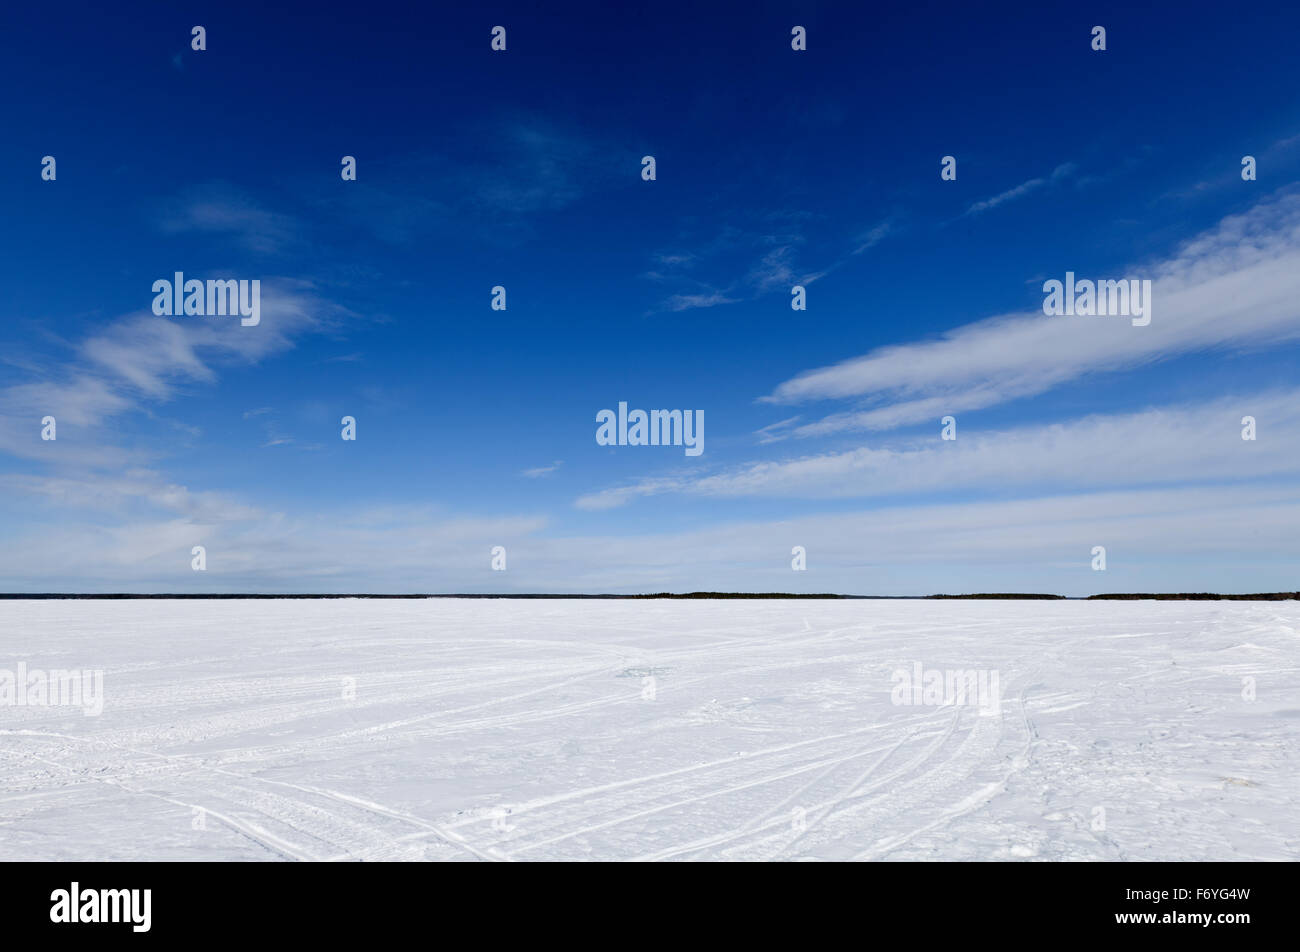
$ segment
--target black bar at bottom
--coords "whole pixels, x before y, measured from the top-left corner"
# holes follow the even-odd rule
[[[1289,864],[1225,863],[1099,864],[873,864],[867,867],[804,864],[762,865],[690,864],[690,869],[637,868],[593,869],[590,864],[567,864],[540,871],[533,863],[492,870],[489,864],[194,864],[144,863],[33,863],[0,865],[0,906],[6,939],[109,938],[289,939],[335,943],[402,935],[414,928],[435,943],[468,933],[471,942],[517,937],[532,942],[583,937],[583,942],[688,941],[704,936],[777,938],[772,929],[790,930],[814,945],[847,928],[864,942],[930,938],[946,943],[960,937],[1027,940],[1129,935],[1183,941],[1196,934],[1215,941],[1293,933],[1294,913],[1282,907],[1293,889],[1294,867]]]

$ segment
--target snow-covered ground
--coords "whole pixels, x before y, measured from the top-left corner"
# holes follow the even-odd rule
[[[0,706],[0,859],[386,860],[1027,859],[1165,860],[1300,859],[1300,603],[1134,602],[330,600],[326,601],[0,601],[0,670],[103,669],[104,707],[99,717],[68,706]],[[897,704],[895,671],[915,672],[976,671],[998,678],[1001,709],[973,704]]]

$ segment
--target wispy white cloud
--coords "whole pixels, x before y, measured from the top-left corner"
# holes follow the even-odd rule
[[[787,289],[795,282],[794,257],[798,242],[785,241],[764,253],[758,262],[745,278],[746,284],[752,286],[759,295],[778,287]]]
[[[786,438],[791,430],[801,417],[793,416],[765,426],[755,431],[760,445],[777,442]]]
[[[953,442],[941,440],[937,417],[932,437],[771,462],[754,462],[720,473],[647,479],[585,495],[576,501],[579,509],[600,510],[621,506],[636,498],[673,493],[716,497],[873,498],[932,492],[968,493],[972,492],[1090,490],[1231,480],[1252,480],[1300,473],[1300,445],[1291,435],[1300,432],[1300,390],[1234,396],[1203,404],[1162,407],[1129,414],[1090,416],[1067,422],[988,432],[964,428]],[[1254,416],[1264,435],[1252,442],[1241,439],[1242,417]]]
[[[79,590],[208,591],[538,591],[613,592],[674,590],[827,591],[878,594],[912,594],[1016,588],[1079,594],[1102,590],[1168,590],[1161,566],[1180,564],[1178,582],[1193,590],[1290,591],[1300,564],[1294,541],[1300,529],[1300,496],[1293,488],[1238,486],[1080,493],[1021,500],[898,506],[776,520],[723,522],[685,532],[557,536],[540,517],[452,518],[432,507],[406,507],[341,513],[341,520],[321,520],[272,511],[184,513],[143,518],[104,528],[96,521],[53,520],[0,548],[0,587],[9,590],[49,590],[49,579],[79,579]],[[491,573],[488,553],[497,543],[508,547],[510,572]],[[209,571],[195,574],[188,565],[193,544],[207,546]],[[1090,571],[1091,546],[1108,547],[1108,572]],[[790,572],[791,546],[807,547],[809,570]]]
[[[189,317],[159,318],[147,312],[124,315],[72,348],[72,359],[43,367],[40,380],[0,388],[0,452],[52,464],[117,467],[145,462],[141,453],[116,447],[114,430],[107,422],[131,411],[142,411],[172,399],[187,386],[213,384],[223,367],[249,365],[291,348],[298,337],[344,320],[348,312],[320,298],[309,283],[290,279],[269,279],[263,283],[261,324],[243,328],[238,318]],[[59,441],[41,441],[39,421],[46,415],[57,419]],[[76,439],[68,439],[69,429],[79,430]]]
[[[563,461],[558,460],[549,465],[536,467],[524,470],[521,475],[527,478],[540,478],[551,474],[555,472],[563,465]]]
[[[287,591],[426,590],[449,579],[464,587],[474,575],[490,574],[488,559],[492,544],[514,545],[547,526],[542,517],[455,517],[432,507],[408,506],[340,512],[331,520],[264,509],[224,494],[198,492],[170,484],[150,472],[139,472],[114,480],[0,477],[0,486],[24,499],[40,501],[45,517],[40,529],[13,539],[26,557],[7,547],[0,551],[0,589],[49,590],[51,580],[76,579],[75,590],[198,591]],[[190,567],[191,547],[202,544],[207,552],[207,571],[195,574]],[[105,520],[104,513],[119,515],[117,521]]]
[[[887,237],[894,229],[894,223],[888,220],[879,223],[860,234],[855,240],[855,247],[850,253],[855,256],[859,255],[873,248]]]
[[[789,404],[828,399],[865,399],[869,405],[851,412],[840,412],[795,430],[796,435],[810,436],[850,429],[884,430],[1038,394],[1089,373],[1123,370],[1201,350],[1259,346],[1300,336],[1300,195],[1289,193],[1268,200],[1187,242],[1169,259],[1129,270],[1128,276],[1153,280],[1151,324],[1137,328],[1123,317],[1049,317],[1037,312],[1004,315],[958,327],[934,340],[887,346],[842,363],[805,372],[779,385],[763,402]]]
[[[785,224],[794,226],[780,232],[748,232],[729,226],[723,233],[694,252],[658,253],[652,257],[659,266],[643,276],[660,282],[673,281],[690,284],[692,289],[669,295],[663,307],[671,311],[705,308],[755,299],[779,289],[788,291],[796,284],[808,286],[831,273],[853,258],[873,248],[894,231],[893,219],[881,221],[855,236],[851,248],[817,270],[801,266],[799,259],[808,242],[802,233],[801,216],[787,214]],[[735,255],[738,250],[757,256],[740,276],[724,284],[711,284],[697,277],[700,262],[727,254]]]
[[[669,297],[665,303],[667,309],[675,312],[698,308],[706,308],[724,304],[736,303],[740,298],[732,297],[724,292],[715,290],[701,293],[687,294],[676,294]]]
[[[966,211],[966,215],[975,215],[992,209],[1005,203],[1022,197],[1038,190],[1047,185],[1056,183],[1074,174],[1078,167],[1072,163],[1065,163],[1056,167],[1049,175],[1028,180],[1010,189],[986,199],[973,203]]]
[[[80,510],[126,514],[135,511],[137,504],[181,515],[196,522],[209,523],[257,519],[263,514],[259,509],[237,500],[234,496],[219,492],[197,491],[169,482],[159,473],[145,469],[131,469],[116,475],[96,474],[92,476],[13,474],[0,476],[0,485],[10,494],[24,494],[44,501],[66,512]]]
[[[277,253],[301,241],[302,225],[292,216],[267,210],[241,191],[231,186],[219,183],[212,183],[190,189],[165,207],[158,225],[167,234],[201,233],[232,236],[249,250],[261,254]]]

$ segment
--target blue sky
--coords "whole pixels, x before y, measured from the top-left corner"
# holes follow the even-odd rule
[[[912,594],[967,591],[1291,590],[1297,588],[1300,454],[1300,109],[1293,43],[1300,13],[1178,5],[872,10],[853,4],[494,6],[462,13],[411,3],[271,11],[256,3],[8,10],[2,32],[5,323],[0,335],[0,589],[14,591],[640,591],[717,589]],[[1152,322],[1043,315],[1043,284],[1065,275],[1153,280]],[[263,321],[153,315],[151,283],[173,275],[261,280]],[[597,446],[595,414],[618,406],[703,410],[706,448]],[[507,571],[490,569],[491,546],[507,547]],[[790,309],[792,285],[807,287],[807,311]],[[339,177],[342,155],[357,157],[357,181]],[[792,26],[807,27],[807,51],[790,49]],[[507,51],[489,49],[494,25],[507,27]],[[956,416],[958,439],[940,440],[942,416]],[[357,418],[357,441],[340,439],[342,416]],[[957,158],[957,180],[940,180],[943,155]],[[207,548],[207,571],[191,570],[192,546]],[[1257,158],[1258,180],[1242,181],[1242,156]],[[808,571],[791,571],[794,545],[806,547]],[[656,157],[657,179],[641,180],[641,156]],[[494,285],[507,288],[507,310],[489,308]],[[193,25],[206,27],[207,50],[190,49]],[[1240,439],[1244,415],[1257,418],[1258,439]],[[1092,571],[1094,545],[1107,547],[1107,571]],[[57,440],[41,440],[43,416],[57,418]],[[1096,24],[1107,28],[1107,50],[1089,48]],[[57,179],[41,180],[44,155],[56,157]]]

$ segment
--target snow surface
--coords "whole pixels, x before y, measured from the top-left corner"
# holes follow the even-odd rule
[[[933,859],[1209,860],[1300,859],[1300,604],[1214,602],[257,600],[251,601],[0,601],[0,667],[104,669],[105,708],[97,718],[68,707],[0,707],[0,860],[164,860]],[[896,706],[891,675],[918,662],[929,668],[997,671],[1003,702],[997,716],[968,705]]]

